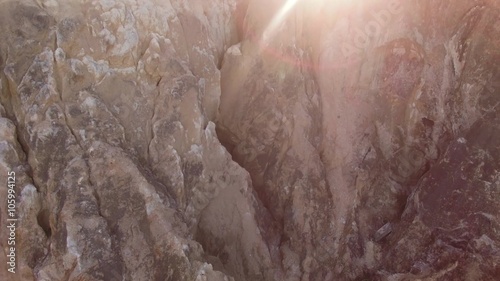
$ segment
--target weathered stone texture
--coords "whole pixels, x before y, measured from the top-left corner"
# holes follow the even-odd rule
[[[497,1],[398,1],[170,0],[98,0],[68,1],[46,0],[0,0],[0,199],[7,197],[7,172],[16,171],[18,228],[16,234],[17,274],[7,273],[7,208],[2,202],[0,215],[1,230],[0,280],[281,280],[294,281],[371,280],[496,280],[500,274],[500,110],[500,7]],[[279,12],[293,2],[287,14]]]

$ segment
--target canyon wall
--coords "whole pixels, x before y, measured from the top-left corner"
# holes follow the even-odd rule
[[[1,230],[0,280],[292,280],[494,280],[500,273],[500,4],[496,1],[433,1],[221,0],[97,0],[67,1],[45,0],[0,0],[0,158]],[[15,274],[9,262],[10,211],[7,203],[9,172],[15,172]]]

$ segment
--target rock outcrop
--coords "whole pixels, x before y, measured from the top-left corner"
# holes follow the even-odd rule
[[[500,274],[500,24],[500,4],[493,0],[435,2],[290,0],[188,0],[102,0],[66,1],[0,0],[0,196],[7,199],[9,172],[15,172],[15,273],[9,272],[9,207],[4,199],[1,207],[0,280],[301,280],[495,280]]]

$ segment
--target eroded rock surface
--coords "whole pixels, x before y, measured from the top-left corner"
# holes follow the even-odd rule
[[[381,1],[188,0],[58,1],[0,0],[0,181],[6,184],[8,171],[15,171],[17,196],[16,273],[7,272],[8,229],[1,227],[0,280],[311,280],[495,280],[500,274],[500,161],[500,7],[497,1]],[[7,225],[7,204],[2,204],[0,223]],[[1,198],[6,198],[8,188],[1,184]]]
[[[20,221],[18,244],[17,280],[196,280],[231,280],[243,274],[263,276],[270,263],[264,259],[269,255],[257,226],[254,196],[248,173],[231,160],[231,156],[218,141],[213,123],[220,96],[218,61],[224,49],[236,38],[233,15],[236,3],[193,3],[161,1],[90,1],[66,3],[53,1],[40,3],[4,1],[2,5],[2,67],[2,102],[6,108],[3,113],[3,179],[9,170],[17,171]],[[212,239],[226,241],[222,247],[234,271],[228,276],[223,266],[208,262],[210,254],[193,238],[212,234]],[[245,222],[235,227],[223,213],[234,209],[232,220]],[[210,208],[218,200],[226,209]],[[222,233],[218,227],[225,223],[228,229]],[[209,246],[212,240],[202,240]],[[19,19],[24,25],[15,25]]]

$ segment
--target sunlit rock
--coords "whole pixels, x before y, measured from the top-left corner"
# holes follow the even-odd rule
[[[219,0],[205,1],[187,0],[95,0],[73,1],[45,0],[0,0],[0,165],[1,231],[0,280],[223,280],[227,281],[446,280],[496,280],[500,274],[500,204],[500,116],[500,5],[494,1],[433,1]],[[9,172],[15,172],[16,218],[14,271],[10,262],[8,188]]]

